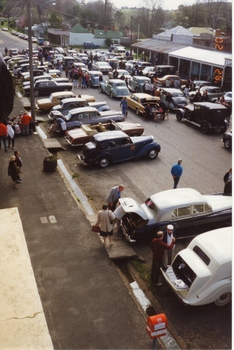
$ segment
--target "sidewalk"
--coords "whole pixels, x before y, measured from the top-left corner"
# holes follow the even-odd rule
[[[8,160],[13,151],[0,151],[1,166],[0,173],[1,182],[0,195],[0,209],[18,208],[19,214],[28,249],[29,255],[25,249],[23,260],[30,258],[38,290],[38,295],[28,292],[26,288],[23,292],[26,297],[22,298],[18,294],[16,287],[22,280],[23,275],[17,272],[22,268],[22,261],[15,259],[11,254],[12,268],[17,279],[15,283],[15,297],[22,310],[26,310],[29,303],[41,301],[50,336],[55,349],[148,349],[152,347],[152,341],[146,332],[146,318],[130,294],[129,290],[113,264],[97,234],[91,232],[90,223],[86,218],[78,203],[71,195],[58,171],[51,173],[42,172],[44,158],[48,153],[39,136],[34,134],[28,137],[20,137],[16,139],[15,149],[20,151],[23,161],[23,180],[18,190],[13,189],[11,178],[7,176]],[[12,331],[10,324],[6,319],[2,319],[1,339],[3,337],[2,330],[13,336],[8,338],[11,343],[5,343],[3,348],[0,341],[1,349],[48,349],[50,341],[28,344],[22,337],[22,331],[18,335],[16,330]],[[14,216],[4,216],[9,232],[14,231],[11,220],[15,221]],[[19,98],[15,98],[15,105],[12,115],[18,114],[22,109]],[[15,238],[9,235],[9,242],[1,240],[3,250],[9,249],[8,243]],[[23,313],[16,315],[14,313],[10,316],[17,319],[19,323],[23,324]],[[0,233],[2,237],[6,231],[4,226],[0,223]],[[1,272],[6,271],[6,262],[0,265]],[[12,301],[9,296],[7,308],[11,309]],[[11,281],[12,275],[9,270],[7,278]],[[46,326],[42,332],[47,333]],[[17,342],[20,337],[21,343]]]

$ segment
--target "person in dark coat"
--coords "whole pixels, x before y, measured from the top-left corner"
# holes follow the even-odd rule
[[[16,162],[16,158],[15,156],[11,156],[9,160],[8,171],[8,176],[10,176],[13,182],[13,187],[16,189],[20,188],[19,187],[17,184],[18,179],[19,169]]]

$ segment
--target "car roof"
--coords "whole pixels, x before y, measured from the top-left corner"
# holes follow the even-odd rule
[[[69,91],[62,91],[60,92],[55,92],[50,94],[54,97],[66,95],[69,95],[73,94],[75,98],[75,94],[73,92]]]
[[[207,202],[205,197],[197,191],[191,188],[180,188],[178,189],[174,189],[162,191],[150,196],[150,198],[159,209],[160,210],[164,210],[176,208],[183,206],[188,206],[194,204],[202,204],[202,203],[206,204]]]
[[[124,133],[125,132],[119,131],[105,131],[107,132],[97,134],[95,135],[94,136],[97,141],[111,140],[116,138],[127,137],[129,136]]]
[[[210,109],[228,109],[223,105],[218,103],[206,102],[194,102],[193,104],[197,106],[201,106],[206,107]]]
[[[201,87],[200,90],[203,90],[208,89],[206,90],[211,89],[209,90],[217,89],[221,89],[222,91],[221,87],[217,86],[216,86],[205,85]]]
[[[144,80],[151,81],[151,79],[145,76],[135,76],[132,78],[136,78],[136,80]]]
[[[118,83],[122,82],[120,83],[124,83],[124,80],[120,79],[109,79],[110,82]]]
[[[74,102],[85,102],[87,101],[83,98],[73,97],[69,98],[66,98],[61,101],[61,102],[65,103]]]
[[[80,107],[70,110],[70,112],[68,113],[75,114],[79,112],[97,112],[97,109],[96,108],[87,106],[88,107]]]
[[[103,73],[99,71],[91,70],[93,71],[89,71],[89,74],[94,74],[103,75]]]
[[[172,93],[173,92],[178,92],[182,93],[183,92],[179,89],[175,88],[171,88],[167,87],[169,88],[165,87],[167,88],[161,87],[163,88],[159,87],[159,89],[164,91]]]

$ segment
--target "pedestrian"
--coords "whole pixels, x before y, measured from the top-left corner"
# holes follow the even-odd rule
[[[151,271],[151,281],[157,286],[161,286],[162,284],[163,283],[159,282],[160,272],[160,267],[161,269],[163,263],[164,251],[172,249],[174,245],[175,239],[173,236],[172,241],[170,245],[167,245],[167,244],[163,242],[163,231],[158,231],[156,236],[157,237],[152,240],[151,246],[151,250],[153,254],[152,266]]]
[[[104,204],[102,207],[102,210],[98,212],[96,225],[100,226],[100,236],[103,237],[104,243],[105,246],[106,244],[106,239],[108,236],[109,240],[109,246],[113,246],[112,238],[113,236],[113,223],[115,219],[115,216],[112,211],[108,209],[108,205]]]
[[[223,178],[225,184],[227,183],[225,182],[232,180],[232,168],[230,168],[228,172],[226,172]]]
[[[16,158],[15,156],[11,156],[9,160],[8,171],[8,176],[11,176],[11,178],[13,182],[13,186],[16,190],[17,189],[19,188],[17,184],[18,179],[19,169],[16,162]]]
[[[23,164],[22,159],[20,155],[20,153],[17,149],[15,152],[14,150],[14,155],[16,159],[16,163],[19,169],[18,178],[17,184],[18,182],[19,184],[22,180],[21,176],[22,172],[22,166]]]
[[[176,240],[176,235],[175,233],[174,226],[170,224],[168,226],[167,224],[167,229],[162,233],[164,233],[163,238],[163,242],[168,245],[169,245],[173,242],[172,241],[173,236]],[[163,260],[163,266],[171,265],[173,259],[173,255],[175,246],[175,244],[173,248],[169,250],[165,250]]]
[[[120,103],[120,107],[122,107],[122,113],[124,117],[127,117],[128,111],[128,105],[127,98],[124,96],[121,101]]]
[[[8,147],[9,149],[12,143],[12,149],[14,149],[14,145],[15,133],[13,124],[10,120],[7,124],[7,129],[8,137],[7,135],[8,143]]]
[[[112,188],[108,196],[106,201],[107,201],[109,209],[112,211],[114,211],[116,208],[118,201],[121,196],[121,193],[125,188],[123,184],[116,186],[112,187]]]
[[[5,152],[7,152],[7,146],[6,142],[8,134],[7,130],[7,126],[5,124],[1,123],[0,124],[0,150],[1,148],[1,141],[3,144]]]
[[[182,160],[183,159],[179,158],[177,164],[174,164],[171,169],[171,174],[173,178],[174,182],[174,187],[172,188],[176,189],[183,172],[183,167],[181,166]]]
[[[22,136],[26,135],[27,137],[29,134],[29,126],[32,121],[33,121],[32,117],[25,112],[24,112],[23,116],[21,118],[21,130]]]

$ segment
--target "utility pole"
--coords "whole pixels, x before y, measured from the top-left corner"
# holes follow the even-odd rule
[[[34,90],[33,73],[32,46],[32,28],[31,9],[31,0],[27,0],[27,8],[28,26],[28,34],[29,52],[29,56],[30,70],[29,68],[30,76],[30,100],[31,112],[31,116],[35,124],[35,107]]]

